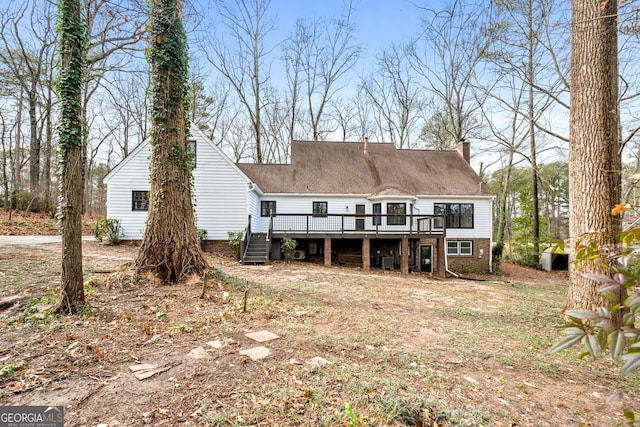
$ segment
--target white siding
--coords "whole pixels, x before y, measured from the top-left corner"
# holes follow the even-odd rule
[[[492,198],[488,197],[478,198],[448,197],[427,197],[421,196],[415,206],[414,215],[424,214],[425,215],[433,215],[434,211],[434,203],[472,203],[474,210],[474,225],[473,229],[465,228],[458,229],[452,228],[447,229],[446,233],[448,238],[491,238],[492,234]]]
[[[196,167],[193,172],[195,196],[195,214],[198,228],[206,229],[210,240],[228,240],[228,231],[239,231],[246,227],[248,211],[247,206],[248,200],[247,193],[249,180],[229,159],[207,141],[196,135],[197,143]],[[124,239],[142,239],[148,212],[132,212],[132,190],[148,191],[150,187],[148,178],[149,168],[150,145],[146,141],[107,176],[107,216],[120,219],[125,233]]]
[[[411,204],[414,204],[413,216],[428,215],[433,215],[434,209],[434,203],[472,203],[474,207],[474,227],[462,229],[447,228],[447,237],[454,238],[492,238],[492,200],[489,196],[480,198],[444,197],[420,196],[417,201],[411,201],[401,197],[376,197],[373,201],[365,195],[308,195],[304,194],[290,195],[279,194],[275,195],[266,194],[261,196],[260,201],[276,201],[276,214],[311,214],[314,201],[326,201],[328,213],[333,214],[355,214],[355,204],[365,204],[365,214],[373,214],[373,204],[380,203],[383,215],[387,214],[386,203],[406,203],[407,214],[411,213]],[[252,230],[267,232],[270,218],[260,216],[260,203],[258,202],[253,215],[259,220],[252,222]],[[323,218],[315,218],[311,220],[320,223],[327,220]],[[403,230],[406,226],[397,226],[398,230]],[[387,226],[392,230],[394,226]]]
[[[297,194],[291,195],[271,195],[267,194],[261,196],[260,201],[276,201],[276,214],[283,214],[287,213],[294,214],[311,214],[313,211],[313,202],[327,202],[327,213],[336,214],[351,214],[355,213],[355,204],[362,204],[367,205],[365,213],[372,213],[371,203],[367,200],[366,196],[360,196],[356,195],[352,196],[334,196]],[[269,222],[269,217],[261,217],[261,204],[257,203],[257,215],[258,221],[256,231],[266,232],[268,230]]]
[[[256,191],[250,191],[248,195],[248,215],[251,215],[251,227],[254,232],[260,231],[260,198]]]
[[[142,239],[148,212],[144,211],[132,211],[132,191],[149,191],[150,187],[149,180],[149,165],[150,147],[148,143],[142,143],[119,165],[109,175],[106,180],[107,184],[107,217],[120,219],[125,239]]]

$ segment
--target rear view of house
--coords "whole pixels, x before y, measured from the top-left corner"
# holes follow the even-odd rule
[[[206,229],[211,240],[226,240],[228,231],[245,231],[244,262],[265,262],[282,257],[280,245],[285,237],[296,239],[295,259],[319,262],[329,265],[355,265],[367,270],[373,268],[398,269],[403,272],[417,271],[442,275],[453,272],[488,271],[491,264],[492,196],[469,164],[469,143],[460,143],[456,150],[401,150],[388,143],[292,141],[290,164],[234,164],[198,130],[192,132],[196,159],[194,182],[198,228]],[[145,192],[148,188],[148,144],[143,144],[108,175],[108,216],[121,219],[127,238],[140,239],[146,218]]]

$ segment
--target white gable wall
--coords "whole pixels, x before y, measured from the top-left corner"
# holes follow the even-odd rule
[[[104,179],[107,184],[107,217],[119,219],[124,230],[124,239],[142,239],[147,218],[147,211],[132,211],[132,191],[150,191],[149,174],[149,166],[150,146],[147,142],[143,142]]]
[[[209,240],[227,240],[229,231],[244,230],[247,224],[249,192],[249,180],[225,155],[197,131],[192,139],[196,139],[196,167],[193,172],[195,196],[195,211],[197,227],[207,230]],[[143,238],[148,211],[132,211],[132,191],[146,191],[150,190],[149,177],[149,162],[151,147],[147,141],[140,145],[131,154],[109,173],[105,180],[107,184],[107,217],[120,219],[124,232],[124,239],[138,240]]]

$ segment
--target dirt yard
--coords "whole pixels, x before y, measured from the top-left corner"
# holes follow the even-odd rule
[[[216,278],[209,280],[204,299],[200,298],[202,283],[155,287],[136,282],[129,268],[137,249],[131,246],[103,246],[93,242],[84,242],[85,287],[90,309],[78,316],[60,317],[50,313],[59,292],[60,245],[0,247],[0,298],[14,296],[18,303],[0,311],[0,405],[65,405],[65,426],[454,426],[605,426],[624,425],[623,408],[629,408],[640,414],[640,375],[621,378],[611,360],[578,359],[578,349],[553,356],[547,351],[560,334],[556,328],[566,289],[566,275],[503,265],[504,272],[483,282],[376,271],[366,274],[358,269],[278,262],[268,266],[240,266],[235,260],[209,253]],[[268,330],[279,337],[260,343],[245,334]],[[626,393],[608,404],[606,399],[618,392]]]

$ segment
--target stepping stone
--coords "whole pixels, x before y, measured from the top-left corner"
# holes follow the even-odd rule
[[[236,343],[233,339],[229,338],[224,338],[226,339],[215,339],[217,340],[207,342],[206,344],[215,349],[220,349],[227,346],[231,344],[235,344]]]
[[[321,357],[317,356],[313,358],[306,361],[306,363],[312,366],[313,367],[317,367],[322,366],[329,365],[332,363],[331,362]]]
[[[133,365],[128,368],[133,372],[135,377],[139,380],[143,380],[148,378],[159,373],[166,371],[168,369],[165,367],[158,367],[158,365],[152,364],[140,364],[136,365]]]
[[[194,359],[205,359],[209,357],[209,355],[206,350],[203,347],[199,346],[189,351],[188,356]]]
[[[239,354],[243,356],[248,356],[254,361],[260,360],[266,358],[271,354],[271,350],[264,346],[261,346],[239,351]]]
[[[271,332],[264,330],[262,331],[254,332],[245,334],[245,336],[255,341],[260,342],[260,343],[269,341],[280,338],[279,336]]]

